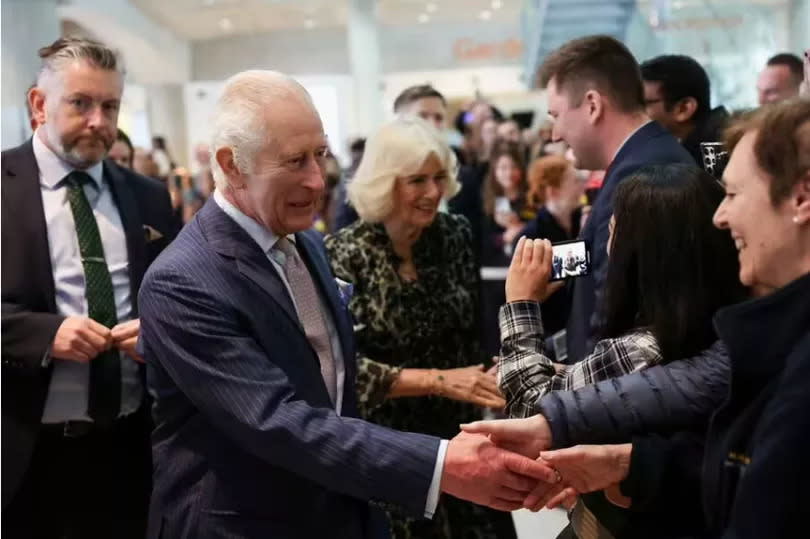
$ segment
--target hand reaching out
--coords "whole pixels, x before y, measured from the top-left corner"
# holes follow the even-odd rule
[[[437,394],[451,399],[474,404],[480,406],[500,410],[504,408],[506,403],[498,388],[494,374],[486,373],[482,364],[468,367],[435,371],[438,379]]]
[[[621,444],[619,445],[581,445],[553,451],[545,451],[540,454],[541,460],[558,471],[561,481],[555,489],[540,488],[525,499],[524,507],[536,511],[544,507],[550,508],[570,500],[578,494],[588,493],[613,487],[626,478],[629,470],[632,448],[632,444]],[[613,498],[620,493],[616,487]],[[627,499],[618,501],[626,503]]]
[[[537,459],[543,451],[551,447],[551,431],[546,419],[539,414],[528,418],[479,421],[460,426],[463,432],[487,435],[491,441],[500,447],[515,452],[532,459]]]
[[[526,496],[533,490],[538,490],[538,483],[551,489],[558,475],[545,463],[506,450],[497,446],[485,436],[462,432],[449,442],[442,474],[441,491],[462,499],[504,511],[511,511],[522,507]]]

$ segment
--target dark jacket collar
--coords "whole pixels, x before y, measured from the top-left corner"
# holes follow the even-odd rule
[[[664,135],[669,134],[661,125],[654,121],[649,121],[638,129],[626,140],[617,153],[608,168],[611,169],[617,164],[629,156],[633,155],[649,140]]]
[[[767,378],[775,376],[782,370],[785,360],[800,339],[810,331],[810,273],[764,297],[751,300],[720,310],[715,317],[715,325],[718,335],[727,346],[732,362],[733,376]]]

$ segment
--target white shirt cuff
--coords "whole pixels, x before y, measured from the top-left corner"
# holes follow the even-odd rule
[[[444,462],[449,442],[446,440],[441,440],[438,450],[436,462],[432,479],[428,493],[425,511],[425,518],[431,519],[435,512],[439,500],[440,494],[441,480],[443,472]]]

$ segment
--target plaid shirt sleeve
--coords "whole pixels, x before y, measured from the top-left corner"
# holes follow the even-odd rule
[[[526,417],[534,414],[534,405],[541,396],[556,390],[571,390],[646,368],[659,362],[661,358],[656,339],[647,331],[632,332],[617,338],[600,340],[590,355],[574,365],[556,365],[543,353],[544,335],[539,303],[529,301],[520,301],[505,304],[501,308],[499,315],[501,339],[501,357],[498,363],[497,381],[507,401],[507,411],[511,417]]]

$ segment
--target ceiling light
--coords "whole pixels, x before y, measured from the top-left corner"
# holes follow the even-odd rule
[[[426,12],[431,13],[435,12],[437,10],[437,6],[435,3],[429,2],[431,3],[426,4],[425,8]]]
[[[492,0],[491,5],[492,10],[496,10],[500,9],[503,5],[503,4],[502,0]]]
[[[312,19],[306,19],[304,22],[304,24],[305,28],[310,29],[314,28],[314,27],[316,24],[314,20]]]
[[[484,9],[486,10],[482,10],[479,14],[479,18],[483,20],[488,20],[492,17],[492,12],[488,10]]]
[[[425,14],[427,13],[423,13],[418,16],[418,22],[421,23],[427,23],[429,20],[429,15]]]
[[[207,6],[211,6],[217,1],[215,0],[203,0],[203,4]]]
[[[233,29],[233,24],[229,18],[223,18],[219,21],[219,25],[222,30],[227,32]]]

